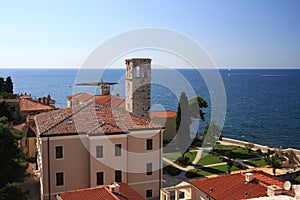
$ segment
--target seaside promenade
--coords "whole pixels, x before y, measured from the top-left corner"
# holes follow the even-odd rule
[[[179,165],[169,158],[163,157],[163,161],[182,171],[177,176],[171,176],[167,174],[164,174],[164,185],[165,187],[180,183],[182,181],[186,181],[190,179],[186,177],[186,173],[191,170],[195,169],[199,169],[212,167],[226,165],[226,162],[221,162],[212,164],[202,165],[196,165],[202,157],[202,152],[208,149],[198,147],[190,152],[196,152],[195,158],[190,165],[184,167]],[[250,171],[254,169],[259,171],[263,171],[269,174],[273,174],[273,170],[271,166],[254,167],[245,163],[247,161],[260,159],[258,156],[257,158],[241,159],[232,160],[238,164],[242,165],[248,169],[242,170],[232,171],[232,174],[245,172]],[[238,146],[244,148],[249,142],[237,140],[229,138],[222,138],[222,141],[218,141],[223,145],[231,145]],[[263,153],[264,152],[276,150],[276,148],[261,145],[253,143],[253,150],[261,149]],[[286,149],[280,149],[284,152],[289,151],[293,151],[299,162],[300,156],[300,150],[296,149],[288,148]],[[276,172],[277,175],[281,175],[291,172],[286,169],[277,169]],[[212,174],[207,177],[212,177],[217,176],[220,174]],[[300,162],[295,163],[300,167]],[[230,159],[224,156],[223,156],[225,159]]]

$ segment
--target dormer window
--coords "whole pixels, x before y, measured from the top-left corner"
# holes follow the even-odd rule
[[[95,111],[99,111],[99,106],[96,106],[94,107]]]
[[[73,124],[73,120],[72,119],[68,119],[67,122],[67,124]]]
[[[118,122],[120,121],[119,117],[114,117],[114,119],[117,123]]]

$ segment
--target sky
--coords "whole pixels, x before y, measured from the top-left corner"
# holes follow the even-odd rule
[[[45,1],[31,0],[7,1],[1,0],[0,5],[0,68],[21,67],[80,67],[95,48],[111,38],[121,33],[141,28],[153,27],[171,30],[181,33],[192,39],[202,46],[219,68],[300,68],[300,0],[200,0],[180,1],[172,0],[132,1],[68,0],[57,0]]]

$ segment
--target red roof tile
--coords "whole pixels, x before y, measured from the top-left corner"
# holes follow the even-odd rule
[[[146,199],[142,196],[128,185],[125,183],[121,183],[120,185],[119,194],[116,194],[117,197],[121,200],[142,200]]]
[[[68,108],[53,111],[40,114],[36,116],[35,120],[38,131],[40,135],[65,135],[72,134],[85,133],[90,135],[99,134],[116,134],[125,133],[133,129],[160,129],[161,126],[153,123],[145,119],[140,119],[123,110],[113,110],[107,106],[102,104],[96,103],[89,103],[87,104],[79,105]],[[94,108],[97,107],[97,110]]]
[[[114,193],[109,190],[109,186],[102,186],[73,191],[60,193],[60,197],[64,200],[126,200],[146,200],[142,196],[125,183],[120,183],[119,193]]]
[[[87,93],[77,93],[79,94],[70,95],[66,97],[70,100],[73,99],[77,99],[81,101],[86,102],[90,100],[94,97],[94,95]]]
[[[53,106],[42,104],[38,102],[31,100],[23,98],[20,98],[20,110],[21,112],[36,111],[37,111],[54,110],[55,108]]]
[[[177,114],[176,112],[169,110],[165,110],[167,111],[152,111],[150,114],[151,118],[174,118]]]
[[[284,181],[270,175],[266,175],[265,173],[259,172],[252,172],[254,180],[246,184],[245,181],[245,174],[239,174],[227,175],[209,178],[190,180],[190,183],[199,189],[215,199],[246,199],[260,197],[267,195],[267,185],[271,185],[275,184],[282,188]]]
[[[109,103],[113,95],[109,94],[110,95],[103,95],[97,96],[99,95],[95,96],[95,102],[102,104],[106,104]]]
[[[13,129],[16,130],[23,131],[24,127],[25,129],[26,124],[24,123],[23,123],[16,125],[12,126]]]
[[[81,190],[77,190],[68,192],[60,193],[60,197],[64,200],[118,200],[118,199],[114,194],[110,192],[108,188],[104,186],[99,186],[101,187],[83,189]]]

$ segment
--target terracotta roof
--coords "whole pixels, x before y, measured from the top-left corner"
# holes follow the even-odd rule
[[[94,95],[87,93],[77,93],[79,94],[70,95],[66,97],[70,100],[73,99],[77,99],[81,101],[86,102],[90,100],[90,99],[94,97]]]
[[[146,199],[142,196],[128,185],[125,183],[121,183],[120,186],[119,194],[116,194],[117,197],[121,200],[144,200]]]
[[[23,123],[16,125],[12,126],[13,129],[16,130],[22,131],[26,125],[25,123]]]
[[[114,193],[109,190],[109,186],[102,186],[91,188],[60,193],[60,197],[64,200],[126,200],[146,200],[142,196],[125,183],[121,183],[120,186],[119,193]]]
[[[134,116],[123,110],[114,110],[107,106],[102,104],[96,103],[90,103],[86,104],[78,105],[69,108],[61,109],[39,114],[36,116],[35,120],[38,132],[41,136],[54,135],[72,135],[82,133],[91,135],[100,134],[118,134],[125,133],[133,129],[160,129],[161,126],[153,123],[145,119],[141,119]]]
[[[246,184],[245,181],[245,174],[237,173],[239,174],[226,175],[210,178],[190,180],[191,185],[192,184],[200,190],[204,192],[209,196],[215,199],[245,199],[261,197],[267,195],[267,186],[275,184],[282,188],[284,181],[277,178],[273,176],[266,174],[262,172],[252,172],[254,179],[250,182]]]
[[[68,96],[67,97],[69,100],[74,99],[74,100],[76,99],[82,102],[90,102],[95,101],[93,102],[103,104],[114,108],[120,108],[125,109],[125,99],[122,98],[118,96],[110,94],[108,95],[94,95],[86,93],[78,93],[80,94],[76,94]]]
[[[95,102],[103,104],[105,104],[109,103],[112,98],[113,95],[109,94],[110,95],[102,95],[98,96],[100,95],[95,95]]]
[[[55,108],[53,106],[42,104],[38,102],[31,100],[23,98],[20,98],[20,110],[21,112],[32,111],[39,111],[50,110],[54,110]]]
[[[3,102],[12,103],[19,103],[19,99],[0,99],[0,102],[5,101]]]
[[[104,186],[99,186],[101,187],[90,188],[79,190],[72,191],[68,192],[60,193],[60,197],[64,200],[118,200],[118,198],[111,192],[110,192],[108,188]]]
[[[153,118],[174,118],[177,114],[176,112],[169,110],[165,110],[167,111],[151,111],[150,115],[152,119]]]

